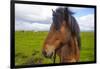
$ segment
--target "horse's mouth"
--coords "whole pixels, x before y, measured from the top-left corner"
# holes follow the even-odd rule
[[[47,58],[52,58],[53,54],[53,53],[54,52],[50,53],[43,52],[43,55]]]
[[[52,58],[53,54],[52,52],[51,54],[47,54],[46,57],[47,58]]]

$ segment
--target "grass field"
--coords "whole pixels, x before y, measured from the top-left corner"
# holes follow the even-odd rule
[[[35,64],[44,64],[53,63],[53,59],[49,59],[45,58],[42,54],[42,50],[41,52],[42,48],[43,42],[46,37],[48,32],[40,32],[24,31],[16,31],[15,34],[15,65],[24,65],[28,64],[26,65]],[[94,33],[92,32],[81,32],[81,45],[82,43],[81,49],[80,62],[83,61],[81,62],[90,61],[94,61]],[[59,59],[57,56],[56,63],[59,63]]]

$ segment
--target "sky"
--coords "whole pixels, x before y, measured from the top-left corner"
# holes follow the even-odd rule
[[[22,4],[15,4],[15,30],[17,31],[21,31],[23,30],[28,31],[32,31],[30,30],[35,31],[49,31],[50,27],[52,23],[52,9],[54,10],[60,6],[52,6],[38,5]],[[69,7],[70,10],[76,14],[73,14],[73,15],[77,21],[79,25],[81,31],[94,31],[94,8],[86,8],[80,7],[82,8],[78,7]]]

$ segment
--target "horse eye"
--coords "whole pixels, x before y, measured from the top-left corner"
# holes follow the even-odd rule
[[[59,33],[60,31],[60,29],[56,31]]]

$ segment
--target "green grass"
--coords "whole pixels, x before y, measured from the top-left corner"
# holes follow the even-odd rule
[[[92,32],[82,32],[81,35],[81,44],[82,44],[80,56],[80,61],[84,62],[85,61],[94,61],[95,57],[94,59],[94,33]]]
[[[37,64],[42,64],[40,63],[44,64],[53,63],[53,59],[48,59],[43,56],[41,51],[42,49],[43,42],[46,37],[48,33],[49,32],[40,32],[24,31],[25,32],[21,31],[16,31],[15,34],[15,65],[19,65],[30,64],[34,64],[32,63]],[[82,32],[81,35],[81,41],[82,45],[80,55],[81,53],[80,57],[80,61],[94,61],[94,33],[92,32]],[[59,58],[57,57],[56,61],[57,63],[59,62]]]

